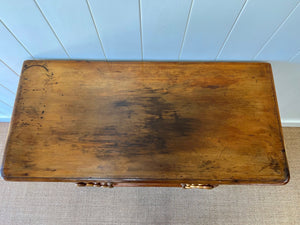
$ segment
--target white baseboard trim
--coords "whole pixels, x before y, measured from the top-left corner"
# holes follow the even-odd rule
[[[282,122],[282,127],[300,127],[300,121],[282,121],[281,124]]]

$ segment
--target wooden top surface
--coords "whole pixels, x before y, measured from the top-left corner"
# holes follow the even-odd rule
[[[216,184],[269,184],[284,183],[288,181],[289,176],[271,68],[268,63],[198,63],[124,62],[58,61],[26,61],[23,66],[5,153],[2,175],[6,180],[33,181],[70,181],[93,180],[164,182],[197,182]]]

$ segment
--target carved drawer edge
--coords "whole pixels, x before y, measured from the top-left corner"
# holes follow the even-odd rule
[[[112,188],[115,186],[123,186],[119,184],[115,184],[111,182],[79,182],[77,183],[76,183],[78,187],[99,187],[108,188]],[[217,184],[212,185],[210,184],[191,184],[183,183],[181,184],[176,187],[180,187],[180,186],[184,189],[212,189],[218,186]],[[136,187],[139,187],[144,186],[144,185],[137,184],[136,183]],[[158,187],[162,187],[165,185],[161,184],[163,185],[156,186]],[[134,187],[135,186],[134,184],[129,185],[132,187]],[[151,185],[150,183],[150,186],[155,187],[155,185]],[[146,186],[148,186],[149,185],[145,185]]]
[[[108,182],[78,182],[77,185],[79,187],[97,187],[112,188],[114,187],[113,184],[114,183]]]
[[[212,189],[218,186],[219,185],[204,184],[181,184],[182,188],[185,189]]]

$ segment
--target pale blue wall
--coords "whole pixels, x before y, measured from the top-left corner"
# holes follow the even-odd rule
[[[300,63],[300,0],[152,0],[0,0],[0,121],[9,120],[11,114],[18,82],[19,75],[23,61],[29,59],[83,59],[106,60],[147,60],[182,61],[247,60],[270,61],[274,60],[293,63]],[[286,120],[300,121],[300,105],[290,113],[288,109],[281,110],[282,117]],[[300,80],[296,70],[289,70],[296,73],[291,81],[291,86]],[[277,82],[275,87],[279,90],[278,96],[283,90],[277,86],[281,84]],[[287,102],[279,96],[281,106]],[[289,85],[285,84],[287,90]]]

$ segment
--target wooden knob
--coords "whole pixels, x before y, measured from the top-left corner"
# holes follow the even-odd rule
[[[81,182],[77,183],[78,188],[79,187],[83,187],[86,186],[86,183],[82,182]]]
[[[113,184],[109,182],[107,183],[103,183],[97,182],[99,183],[93,182],[86,183],[84,182],[78,182],[77,185],[79,187],[100,187],[109,188],[113,188]]]
[[[107,184],[108,189],[109,188],[113,188],[113,184],[109,182]]]
[[[182,188],[187,189],[212,189],[217,186],[219,185],[202,184],[196,184],[198,185],[192,184],[181,184]]]
[[[94,185],[94,183],[92,182],[90,182],[86,184],[86,186],[91,187],[95,186]]]

